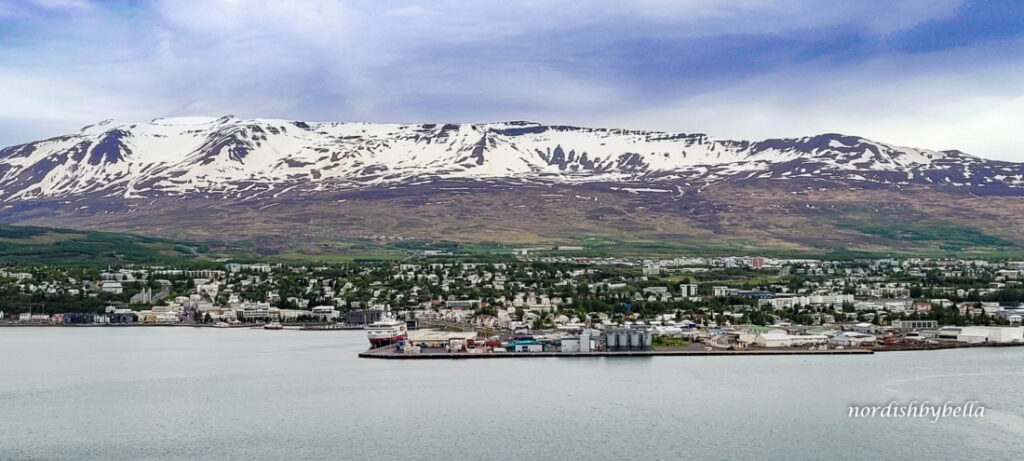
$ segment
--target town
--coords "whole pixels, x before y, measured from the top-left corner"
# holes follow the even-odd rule
[[[648,259],[535,256],[525,252],[506,262],[467,262],[432,255],[402,262],[303,266],[274,263],[224,263],[215,268],[135,265],[108,268],[49,266],[4,267],[0,274],[0,326],[202,326],[231,328],[360,329],[389,318],[401,321],[412,332],[396,344],[387,344],[388,353],[561,353],[609,351],[905,350],[977,345],[1024,344],[1024,262],[939,259],[889,259],[834,261],[745,257]]]

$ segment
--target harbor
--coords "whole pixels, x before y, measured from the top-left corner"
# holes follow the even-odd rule
[[[797,355],[869,355],[878,352],[917,351],[983,347],[1010,347],[1024,345],[1021,341],[990,342],[938,341],[892,341],[849,343],[842,344],[823,335],[787,336],[786,341],[766,341],[765,336],[778,339],[781,333],[763,333],[747,339],[740,333],[730,335],[744,341],[727,341],[727,335],[719,334],[703,338],[693,334],[686,340],[655,335],[647,326],[601,330],[584,328],[570,331],[537,331],[503,332],[496,334],[489,330],[469,330],[431,329],[411,331],[404,328],[404,323],[389,318],[369,325],[367,329],[370,349],[358,354],[359,358],[380,359],[462,359],[524,357],[556,357],[561,358],[606,357],[704,356]],[[1006,333],[998,329],[992,329],[992,334]]]
[[[492,352],[480,353],[437,351],[420,352],[413,354],[404,353],[393,346],[387,346],[369,350],[359,354],[359,358],[405,360],[428,359],[477,359],[500,358],[538,358],[542,357],[575,358],[614,357],[718,356],[767,355],[789,356],[796,355],[851,355],[874,354],[872,349],[838,349],[823,350],[799,349],[703,350],[688,349],[680,350],[605,351],[577,352],[563,352],[559,351],[508,353],[498,353]]]
[[[760,355],[836,355],[871,354],[875,351],[868,348],[833,348],[816,346],[768,348],[753,347],[740,349],[695,343],[676,342],[660,347],[654,346],[654,337],[648,329],[584,330],[571,334],[519,334],[499,336],[489,336],[473,331],[439,331],[435,330],[407,331],[398,326],[391,335],[378,335],[374,329],[368,330],[371,348],[358,356],[362,358],[385,359],[458,359],[524,357],[628,357],[683,356]],[[371,327],[388,325],[387,321],[374,323]],[[380,340],[381,336],[391,336],[388,340]]]

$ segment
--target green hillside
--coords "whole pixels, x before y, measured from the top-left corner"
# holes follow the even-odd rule
[[[9,264],[37,263],[44,264],[57,264],[68,263],[101,265],[129,263],[172,263],[179,264],[200,260],[207,249],[204,245],[182,243],[164,239],[117,233],[34,227],[0,225],[0,263]]]

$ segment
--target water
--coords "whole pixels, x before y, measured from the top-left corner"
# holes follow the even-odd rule
[[[430,459],[676,459],[680,458],[771,459],[1016,459],[1024,445],[1024,393],[1020,393],[1024,347],[891,353],[868,356],[686,357],[561,359],[553,358],[455,361],[387,361],[356,358],[365,347],[364,333],[166,328],[0,328],[0,459]],[[892,400],[979,401],[987,408],[982,419],[849,419],[850,404],[886,404]]]

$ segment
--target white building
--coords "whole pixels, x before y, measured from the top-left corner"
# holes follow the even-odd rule
[[[270,316],[270,304],[265,302],[257,302],[253,303],[245,303],[242,308],[243,319],[248,322],[259,320],[268,320]]]
[[[680,290],[681,296],[686,297],[690,297],[697,296],[698,292],[698,284],[680,284]]]
[[[1024,328],[1020,327],[1011,327],[967,326],[959,328],[957,339],[958,342],[973,343],[1015,343],[1024,342]]]
[[[109,293],[116,294],[120,294],[123,292],[123,288],[121,282],[112,280],[102,281],[102,291]]]
[[[340,314],[333,306],[325,305],[312,307],[311,314],[312,319],[322,321],[333,321],[337,320]]]
[[[785,333],[767,332],[758,335],[755,339],[755,344],[765,348],[776,347],[790,347],[809,346],[827,344],[829,338],[824,335],[790,335]]]
[[[644,276],[648,276],[653,275],[655,276],[660,274],[661,268],[659,264],[655,263],[648,263],[643,266],[642,272]]]
[[[513,347],[515,352],[543,352],[543,344],[517,344]]]
[[[833,341],[836,345],[856,347],[857,346],[863,346],[874,345],[877,340],[876,336],[868,334],[849,331],[841,332],[835,335]]]

